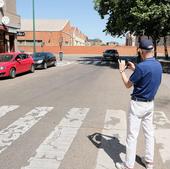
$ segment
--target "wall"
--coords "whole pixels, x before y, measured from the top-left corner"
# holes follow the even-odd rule
[[[109,49],[114,48],[118,50],[119,54],[119,55],[126,56],[132,56],[136,55],[136,47],[126,46],[64,46],[63,45],[62,50],[64,53],[65,54],[74,54],[79,55],[83,54],[92,55],[102,55],[103,52],[107,49]],[[59,46],[44,46],[43,48],[41,47],[36,47],[37,51],[47,51],[55,53],[59,53],[60,49],[59,50]],[[23,50],[27,52],[31,52],[33,51],[33,47],[20,46],[19,49],[19,50]],[[164,47],[158,47],[158,55],[160,56],[164,56]],[[170,53],[170,47],[169,45],[168,49],[169,55]]]

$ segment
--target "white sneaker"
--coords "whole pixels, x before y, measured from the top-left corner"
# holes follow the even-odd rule
[[[116,168],[119,169],[133,169],[131,168],[126,167],[124,163],[118,163],[117,161],[116,166]]]
[[[153,163],[147,162],[144,157],[141,157],[141,160],[144,165],[145,165],[146,169],[153,169]]]

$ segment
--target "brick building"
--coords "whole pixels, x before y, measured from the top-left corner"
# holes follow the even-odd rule
[[[67,20],[53,20],[47,19],[49,20],[45,20],[37,19],[39,20],[35,20],[35,33],[36,37],[35,39],[37,48],[39,46],[60,46],[61,49],[62,47],[63,46],[85,46],[87,42],[87,36],[82,33],[78,28],[71,26],[70,22]],[[21,22],[21,28],[18,34],[17,38],[18,46],[33,46],[33,31],[32,20],[22,19]]]
[[[16,43],[16,35],[17,31],[20,27],[20,16],[17,15],[16,10],[16,0],[1,0],[0,3],[0,50],[1,54],[3,52],[15,51]]]

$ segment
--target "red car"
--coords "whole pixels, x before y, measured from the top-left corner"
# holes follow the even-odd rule
[[[1,53],[0,56],[0,77],[6,77],[8,76],[12,78],[15,78],[17,74],[18,74],[29,71],[33,73],[35,71],[34,62],[32,58],[32,57],[25,53],[21,52],[12,52],[8,53]]]

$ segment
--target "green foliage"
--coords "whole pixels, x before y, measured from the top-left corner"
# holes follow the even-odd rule
[[[106,28],[104,31],[111,34],[112,35],[116,35],[120,36],[123,35],[129,30],[128,25],[130,25],[133,19],[129,12],[130,12],[131,5],[132,1],[126,0],[94,0],[95,6],[95,8],[98,12],[102,19],[107,18],[108,22],[107,20]]]
[[[119,36],[124,35],[126,32],[131,31],[129,32],[134,33],[137,35],[145,35],[150,36],[155,40],[159,40],[160,36],[165,36],[170,34],[170,1],[168,0],[94,0],[95,11],[99,11],[98,12],[102,19],[106,18],[108,20],[106,26],[105,32],[110,34],[114,36],[116,35]]]
[[[160,36],[164,36],[169,34],[170,16],[170,3],[168,2],[159,1],[155,0],[136,0],[137,4],[136,6],[132,8],[130,13],[131,13],[138,22],[138,23],[136,26],[136,31],[138,35],[140,31],[143,31],[145,35],[150,36],[154,39],[159,40]]]

